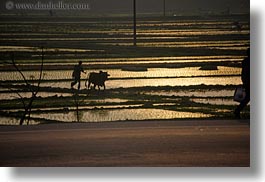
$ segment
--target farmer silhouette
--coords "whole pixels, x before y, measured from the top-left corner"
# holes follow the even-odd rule
[[[243,88],[245,88],[246,95],[245,97],[240,103],[237,107],[234,112],[236,118],[240,119],[240,113],[249,102],[250,100],[250,49],[248,49],[247,52],[247,56],[242,62],[242,70],[241,77],[243,84]]]
[[[81,72],[86,73],[83,68],[82,64],[82,60],[81,62],[80,60],[78,65],[75,65],[72,75],[74,81],[72,82],[71,83],[71,88],[73,88],[73,87],[77,82],[78,84],[78,90],[80,90],[80,86],[81,78],[80,80],[81,76]]]

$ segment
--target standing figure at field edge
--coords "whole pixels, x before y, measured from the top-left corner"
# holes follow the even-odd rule
[[[86,73],[83,68],[82,64],[82,60],[81,62],[80,60],[78,65],[75,65],[72,75],[74,81],[72,82],[71,83],[71,88],[73,88],[73,87],[77,82],[78,84],[78,90],[80,90],[81,78],[81,72]]]
[[[243,84],[243,88],[245,88],[246,95],[244,99],[245,100],[242,100],[235,110],[234,113],[236,117],[236,118],[240,119],[240,113],[249,102],[250,100],[250,47],[247,51],[247,56],[242,62],[242,72],[241,77]]]

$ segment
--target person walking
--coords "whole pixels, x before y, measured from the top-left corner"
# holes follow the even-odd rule
[[[237,107],[234,112],[236,118],[240,119],[240,113],[244,108],[250,101],[250,47],[247,51],[247,56],[242,62],[242,68],[241,79],[243,83],[243,88],[245,89],[246,95],[245,97],[240,103]]]
[[[74,85],[78,83],[78,90],[80,90],[81,82],[80,84],[81,80],[81,72],[85,73],[86,75],[86,73],[83,68],[82,64],[82,60],[81,62],[80,60],[78,65],[75,65],[72,75],[74,81],[72,82],[71,83],[71,87],[72,89]]]

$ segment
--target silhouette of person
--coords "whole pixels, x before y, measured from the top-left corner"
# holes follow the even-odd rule
[[[78,65],[75,65],[74,70],[72,74],[73,80],[75,81],[71,82],[71,88],[73,88],[73,87],[77,82],[78,84],[78,90],[80,90],[81,78],[80,80],[81,76],[81,72],[86,73],[83,68],[82,64],[82,60],[81,62],[80,60]]]
[[[246,95],[245,97],[240,103],[235,110],[234,113],[236,117],[236,118],[240,119],[240,113],[249,102],[250,100],[250,47],[247,51],[247,56],[242,62],[242,70],[241,77],[243,84],[243,88],[245,89]]]

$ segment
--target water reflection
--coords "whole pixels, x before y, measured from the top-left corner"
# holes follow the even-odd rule
[[[6,117],[0,116],[0,126],[3,125],[19,125],[20,120],[16,118],[10,117]],[[41,123],[39,121],[31,120],[30,119],[29,125],[36,125]],[[28,123],[23,123],[26,124]]]
[[[45,60],[45,64],[50,67],[60,65],[62,69],[68,69],[78,61],[75,57],[80,53],[84,54],[83,61],[86,66],[110,68],[110,65],[117,69],[104,69],[112,76],[106,83],[107,89],[105,93],[108,93],[108,89],[139,87],[184,86],[203,85],[237,85],[241,84],[240,74],[241,68],[219,66],[217,70],[206,71],[201,69],[194,63],[212,63],[222,65],[239,65],[243,58],[239,50],[245,50],[250,43],[249,36],[249,24],[246,20],[241,22],[243,26],[242,31],[231,30],[231,18],[220,20],[171,20],[162,21],[158,19],[138,20],[138,46],[156,48],[163,50],[176,51],[168,48],[185,48],[183,53],[174,53],[159,57],[152,54],[140,54],[140,56],[122,55],[115,53],[115,49],[125,48],[129,53],[126,46],[131,46],[131,21],[124,18],[120,19],[104,20],[87,19],[83,21],[68,21],[45,22],[41,24],[37,21],[12,21],[7,24],[3,21],[0,25],[0,39],[2,43],[0,49],[2,53],[11,51],[31,54],[40,50],[34,46],[39,41],[46,41],[53,46],[45,50],[55,54]],[[206,118],[212,116],[200,113],[182,112],[159,109],[142,109],[145,103],[139,104],[126,105],[129,99],[88,99],[84,100],[88,106],[80,106],[82,121],[89,122],[166,119],[189,118]],[[187,91],[178,90],[174,91],[146,91],[141,93],[142,95],[192,97],[191,102],[226,105],[235,105],[231,99],[217,99],[213,97],[229,97],[233,96],[233,90],[201,90]],[[66,108],[66,112],[60,112],[65,108],[59,108],[57,104],[54,108],[44,107],[42,114],[36,114],[38,109],[33,109],[33,117],[55,121],[72,122],[76,120],[74,107]],[[70,80],[72,76],[72,70],[44,71],[44,81],[41,86],[60,88],[70,88]],[[157,64],[155,69],[153,65],[147,71],[143,72],[122,71],[121,68],[134,65],[141,66],[141,64],[148,68],[148,64]],[[1,72],[0,80],[14,81],[23,80],[17,72]],[[30,60],[20,60],[21,65],[29,66],[39,64],[39,53],[35,53]],[[160,102],[152,103],[152,107],[173,107],[180,100],[173,98],[171,103]],[[71,97],[71,94],[41,92],[37,95],[44,98],[56,96]],[[1,89],[0,100],[13,99],[15,94],[8,93],[6,89]],[[1,124],[19,124],[16,118],[0,117]],[[183,66],[193,64],[197,67],[173,68],[161,68],[173,62],[177,67],[180,62]],[[26,78],[38,79],[39,75],[37,71],[25,71]],[[195,47],[200,49],[198,53],[190,53]],[[7,46],[19,41],[21,46]],[[91,51],[99,53],[105,52],[101,55],[90,55]],[[30,93],[23,93],[23,97],[31,97]],[[206,50],[213,54],[203,56]],[[99,69],[91,69],[87,72],[99,71]],[[39,122],[33,120],[31,124],[38,124]],[[6,66],[1,63],[3,70]],[[83,74],[82,80],[87,77]],[[112,46],[114,51],[108,49]],[[81,88],[84,89],[84,81]],[[130,92],[129,88],[124,92]],[[52,111],[59,109],[57,113]],[[8,111],[19,111],[16,109]],[[61,65],[69,66],[67,68]]]
[[[198,99],[191,99],[193,102],[206,104],[217,105],[238,105],[238,103],[234,101],[232,100],[234,99],[224,99],[208,98],[202,98]]]
[[[166,77],[164,78],[171,77],[183,77],[206,76],[229,75],[238,75],[241,73],[241,69],[232,67],[218,66],[218,70],[200,70],[200,67],[175,68],[150,68],[145,72],[141,72],[123,71],[119,69],[108,69],[104,70],[106,71],[111,75],[110,78],[120,79],[129,78],[143,78]],[[54,80],[71,79],[72,77],[72,71],[70,70],[63,70],[59,71],[44,71],[44,80]],[[22,77],[16,72],[1,72],[1,76],[0,80],[22,80]],[[39,72],[33,71],[26,71],[22,73],[24,73],[26,78],[31,79],[29,78],[37,79],[39,75]],[[101,70],[97,70],[93,69],[94,70],[87,70],[87,72],[98,72]],[[87,75],[82,75],[82,79],[86,79]]]
[[[167,119],[174,119],[195,118],[208,118],[213,116],[209,114],[198,113],[186,112],[174,111],[158,109],[118,109],[114,110],[102,109],[94,110],[80,111],[81,115],[81,122],[100,122],[123,121],[137,121]],[[53,122],[76,122],[76,112],[72,111],[67,113],[60,113],[48,112],[40,114],[32,114],[32,117],[42,119],[49,120]],[[14,118],[10,117],[0,117],[0,125],[19,125],[19,119]],[[34,121],[34,119],[28,124],[40,124],[40,121]]]
[[[86,58],[82,59],[85,64],[97,65],[98,64],[137,64],[146,63],[144,64],[151,63],[188,63],[201,62],[201,63],[205,62],[209,63],[216,62],[241,62],[244,57],[242,56],[235,56],[231,55],[227,56],[223,55],[225,56],[186,56],[158,57],[150,57],[128,58],[100,58],[96,59],[92,58]],[[70,58],[66,60],[57,59],[53,59],[47,60],[46,61],[45,65],[75,65],[78,60],[76,59]],[[21,64],[19,65],[29,65],[29,60],[20,60]],[[39,62],[39,60],[35,60],[33,59],[31,64],[35,64]]]
[[[203,85],[201,84],[208,85],[240,85],[241,83],[241,78],[238,76],[234,76],[230,77],[208,77],[186,78],[174,78],[162,79],[164,78],[158,79],[135,79],[117,80],[108,80],[106,83],[106,89],[126,88],[139,87],[148,87],[169,86],[190,86]],[[42,86],[49,87],[49,86],[57,88],[59,87],[62,88],[69,88],[70,86],[70,81],[68,82],[55,82],[43,83]],[[81,84],[81,89],[85,89],[84,82],[82,86]]]
[[[159,109],[121,109],[119,110],[99,110],[85,111],[83,112],[81,121],[84,122],[99,122],[116,121],[137,120],[145,120],[166,119],[190,118],[199,118],[203,117],[205,118],[210,117],[213,115],[199,113],[185,112],[172,111]],[[48,119],[52,120],[68,122],[73,122],[77,119],[76,118],[75,112],[70,112],[67,114],[53,113],[49,113],[37,115],[33,115],[36,117],[39,117]]]
[[[188,97],[208,97],[206,98],[213,97],[229,97],[233,96],[234,92],[234,90],[190,90],[186,91],[178,90],[174,90],[169,91],[159,91],[143,92],[140,94],[154,95],[165,96],[169,96],[169,97],[173,96]]]
[[[202,77],[200,78],[182,78],[162,79],[138,79],[126,80],[126,84],[121,80],[114,80],[110,81],[107,83],[107,87],[112,88],[125,88],[136,87],[155,86],[153,87],[162,86],[186,86],[203,85],[201,84],[210,85],[237,85],[241,83],[241,79],[238,77]]]
[[[38,95],[38,97],[46,98],[49,97],[68,97],[73,95],[68,93],[63,93],[47,92],[39,92]],[[0,93],[0,99],[3,100],[19,99],[19,98],[17,94],[18,93],[13,93],[7,92],[9,93]],[[28,98],[32,97],[32,94],[29,92],[18,92],[21,96],[22,94],[24,98]]]

